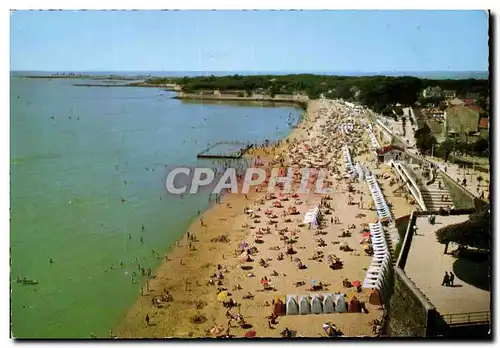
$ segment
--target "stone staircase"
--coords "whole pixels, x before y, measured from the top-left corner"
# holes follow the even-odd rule
[[[422,197],[426,206],[427,210],[438,210],[441,208],[445,208],[453,205],[450,193],[445,185],[440,173],[438,173],[435,179],[431,184],[427,185],[422,185],[421,190]],[[448,197],[448,201],[442,201],[442,195]],[[439,187],[439,183],[441,183],[441,188]]]

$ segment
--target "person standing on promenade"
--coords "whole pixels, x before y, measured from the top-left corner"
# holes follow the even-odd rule
[[[450,281],[449,277],[448,272],[445,271],[445,274],[441,285],[444,286],[449,286],[449,281]]]
[[[150,322],[150,318],[148,314],[146,314],[145,320],[147,325],[149,326]]]
[[[452,286],[453,288],[454,284],[454,278],[455,278],[454,274],[450,271],[449,282],[450,286]]]

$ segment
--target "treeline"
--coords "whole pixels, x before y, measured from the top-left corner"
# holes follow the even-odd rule
[[[245,91],[249,94],[260,89],[272,96],[276,94],[289,94],[300,92],[307,94],[309,98],[316,99],[323,95],[328,98],[340,98],[361,103],[379,112],[398,103],[404,106],[411,106],[416,103],[423,89],[436,86],[446,89],[456,90],[458,95],[475,92],[485,96],[489,95],[489,81],[472,79],[462,80],[440,80],[422,79],[414,77],[363,76],[359,77],[318,75],[311,74],[277,75],[255,75],[243,76],[239,75],[217,76],[205,76],[174,78],[153,78],[146,80],[147,83],[158,84],[175,83],[180,85],[185,92],[189,93],[204,90],[236,90]]]

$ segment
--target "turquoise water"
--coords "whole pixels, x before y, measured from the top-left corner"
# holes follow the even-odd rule
[[[170,99],[173,93],[151,88],[125,88],[75,87],[72,80],[34,80],[12,77],[11,82],[11,233],[11,281],[18,277],[38,280],[39,284],[34,286],[12,282],[11,313],[13,337],[82,337],[87,338],[92,333],[103,336],[117,324],[139,294],[139,284],[133,284],[130,278],[132,272],[138,270],[136,258],[143,267],[156,268],[161,261],[150,250],[154,248],[162,255],[184,232],[198,211],[207,208],[207,197],[203,195],[186,195],[182,198],[166,194],[164,184],[168,167],[179,165],[210,165],[211,161],[196,159],[196,154],[206,148],[208,142],[227,141],[259,141],[280,139],[290,132],[286,117],[291,111],[297,120],[300,110],[289,107],[278,108],[213,104],[208,105],[188,103]]]

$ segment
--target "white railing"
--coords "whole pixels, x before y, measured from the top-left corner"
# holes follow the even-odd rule
[[[406,184],[411,193],[423,211],[426,211],[427,209],[424,202],[423,197],[419,188],[417,184],[413,178],[402,164],[391,159],[389,163],[390,166],[395,168],[398,173],[403,180]]]
[[[384,124],[383,123],[380,119],[377,119],[377,122],[379,125],[380,126],[388,132],[391,137],[393,134],[393,132]]]

